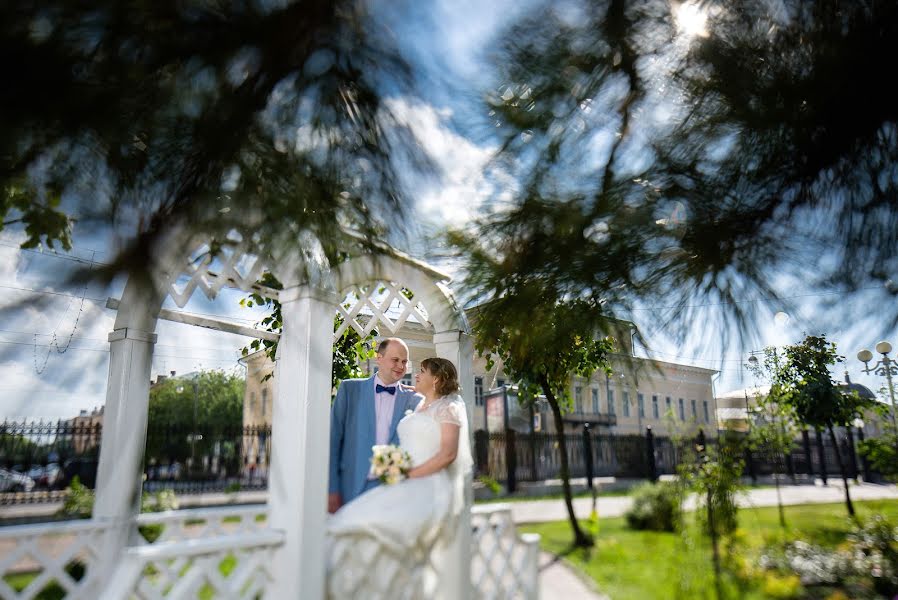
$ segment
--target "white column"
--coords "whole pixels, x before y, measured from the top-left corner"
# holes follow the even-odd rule
[[[285,533],[285,544],[274,553],[273,580],[266,592],[267,598],[296,598],[323,599],[325,592],[325,524],[328,475],[333,326],[337,300],[334,293],[304,284],[280,292],[283,332],[280,338],[274,379],[277,391],[273,407],[269,485],[270,526]]]
[[[466,600],[473,597],[470,572],[471,554],[471,519],[470,510],[473,500],[473,490],[470,475],[466,487],[465,508],[459,520],[459,529],[445,555],[444,569],[440,574],[440,587],[446,599],[459,600]],[[471,424],[474,399],[473,344],[469,335],[458,329],[434,334],[434,340],[437,356],[453,361],[457,369],[463,397],[466,404],[468,423]],[[471,429],[469,425],[469,445],[474,443],[470,438]]]
[[[142,481],[142,463],[146,440],[148,405],[153,349],[157,334],[131,328],[121,328],[109,333],[110,356],[107,394],[103,417],[103,427],[96,484],[96,496],[92,518],[110,526],[100,549],[95,582],[102,587],[111,576],[122,551],[127,544],[134,520],[139,512]]]

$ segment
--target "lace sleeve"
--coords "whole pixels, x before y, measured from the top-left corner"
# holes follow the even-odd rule
[[[449,423],[460,426],[462,422],[461,410],[464,410],[463,406],[459,402],[448,400],[435,407],[434,416],[435,420],[440,423]]]

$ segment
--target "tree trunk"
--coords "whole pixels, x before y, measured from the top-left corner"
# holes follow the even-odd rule
[[[715,590],[717,600],[723,600],[722,587],[722,572],[720,556],[718,535],[713,507],[713,493],[710,489],[707,494],[707,513],[709,532],[712,545],[712,559],[715,577]]]
[[[786,530],[786,523],[784,513],[784,509],[782,501],[780,485],[778,474],[775,472],[773,473],[774,478],[777,496],[778,509],[779,517],[780,524],[782,529]]]
[[[844,461],[839,450],[838,442],[832,425],[829,425],[828,428],[831,438],[838,463],[844,486],[846,506],[849,514],[852,518],[855,518],[855,511],[850,496],[848,484],[848,479]]]
[[[547,380],[543,377],[539,382],[552,411],[559,442],[560,471],[566,507],[574,536],[574,547],[592,547],[594,543],[593,539],[581,529],[574,512],[568,458],[564,435],[564,426],[560,407],[555,396],[552,392]]]

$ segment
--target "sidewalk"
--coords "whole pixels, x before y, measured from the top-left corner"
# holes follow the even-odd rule
[[[781,490],[784,505],[796,505],[818,503],[838,503],[844,501],[844,491],[840,482],[830,481],[829,486],[815,485],[783,485]],[[514,523],[535,523],[566,520],[568,516],[564,502],[560,499],[510,502]],[[849,486],[852,500],[898,499],[898,487],[891,485],[883,485],[863,483]],[[632,498],[627,496],[598,497],[597,510],[600,517],[621,517],[632,504]],[[739,506],[746,507],[777,506],[776,490],[764,488],[744,491],[739,498]],[[576,517],[584,519],[588,518],[592,508],[592,499],[580,497],[573,500]],[[685,508],[690,508],[690,501]]]

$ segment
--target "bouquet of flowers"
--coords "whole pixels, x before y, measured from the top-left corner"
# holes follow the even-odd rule
[[[410,457],[407,452],[400,447],[395,445],[376,445],[372,447],[373,454],[371,458],[371,474],[378,478],[381,482],[390,485],[398,482],[405,477],[412,466]]]

